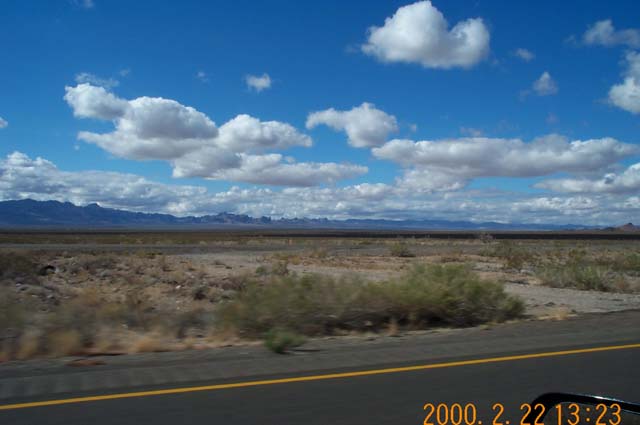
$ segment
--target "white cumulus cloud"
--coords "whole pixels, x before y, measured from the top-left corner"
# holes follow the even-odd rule
[[[114,120],[123,116],[126,112],[128,108],[128,102],[115,96],[104,88],[95,86],[88,83],[83,83],[73,87],[66,86],[64,99],[73,108],[74,116],[82,118],[93,118],[105,120]]]
[[[551,179],[538,183],[536,186],[540,188],[548,189],[559,192],[580,193],[640,193],[640,163],[635,163],[621,173],[607,173],[601,178],[596,179],[580,178]]]
[[[524,48],[517,48],[513,53],[515,56],[522,60],[526,62],[530,62],[531,61],[535,58],[535,54],[529,50]]]
[[[611,20],[609,19],[599,21],[590,26],[583,35],[583,42],[588,45],[597,45],[609,47],[619,45],[623,45],[634,48],[640,47],[640,30],[636,29],[630,29],[616,30]]]
[[[488,55],[490,48],[490,33],[481,18],[468,19],[458,23],[450,29],[448,23],[442,13],[432,5],[431,1],[421,1],[406,6],[400,7],[392,17],[386,18],[383,27],[373,26],[369,28],[367,42],[361,47],[364,53],[375,57],[383,62],[395,62],[418,63],[427,68],[440,68],[445,69],[455,67],[469,68],[480,62]]]
[[[8,121],[7,121],[1,117],[0,118],[0,129],[6,128],[9,124]]]
[[[547,96],[556,94],[558,91],[558,86],[556,82],[549,73],[546,71],[533,83],[532,87],[533,91],[539,96]]]
[[[271,87],[272,81],[270,76],[266,72],[260,76],[252,75],[248,75],[245,77],[245,81],[249,89],[254,89],[256,92],[260,92]]]
[[[299,146],[310,147],[313,143],[310,137],[299,132],[292,126],[288,124],[276,121],[270,121],[264,122],[245,114],[240,114],[220,127],[220,133],[217,143],[221,146],[236,151],[260,151],[272,149],[285,149],[294,146]]]
[[[173,177],[197,177],[215,180],[235,181],[268,185],[304,187],[335,183],[340,180],[348,179],[360,176],[368,171],[367,167],[350,164],[304,162],[298,163],[289,161],[280,154],[276,153],[257,155],[232,153],[228,151],[213,151],[205,150],[195,152],[172,161],[174,169]]]
[[[396,162],[407,169],[405,179],[415,187],[419,186],[421,181],[430,190],[442,185],[442,191],[462,187],[471,179],[481,177],[525,177],[544,176],[559,172],[578,173],[586,173],[607,168],[624,158],[639,153],[638,146],[620,142],[612,138],[570,141],[563,137],[555,135],[551,135],[526,143],[519,139],[484,138],[480,137],[435,141],[393,140],[378,148],[372,150],[375,157]]]
[[[74,116],[112,120],[117,129],[113,132],[104,134],[81,131],[78,137],[82,140],[95,144],[117,156],[129,159],[171,159],[185,154],[207,143],[207,140],[217,137],[218,131],[214,123],[204,114],[191,107],[185,106],[171,99],[142,97],[129,101],[117,97],[103,88],[85,84],[81,84],[75,87],[67,87],[65,98],[74,111]]]
[[[116,129],[108,133],[78,132],[79,139],[96,145],[118,157],[135,160],[166,160],[172,165],[174,178],[195,177],[273,185],[309,186],[334,183],[339,180],[355,177],[368,172],[366,167],[349,164],[304,162],[296,163],[294,159],[270,151],[286,149],[295,146],[309,147],[313,144],[310,137],[301,133],[289,124],[276,121],[263,121],[245,114],[238,115],[218,128],[208,115],[170,99],[145,97],[128,100],[117,97],[102,87],[97,87],[86,83],[73,87],[67,87],[65,98],[78,117],[111,120]]]
[[[306,123],[306,127],[310,129],[322,124],[326,125],[338,131],[345,131],[348,137],[348,143],[355,147],[370,147],[379,146],[386,142],[389,134],[398,130],[397,120],[394,116],[376,108],[375,105],[366,102],[347,111],[339,111],[332,108],[326,110],[309,113]]]
[[[242,154],[240,167],[222,170],[218,173],[205,177],[221,180],[239,181],[253,183],[282,186],[309,187],[327,183],[332,184],[342,180],[357,177],[368,172],[367,167],[349,164],[302,162],[298,163],[284,163],[281,154],[247,155]]]
[[[602,207],[597,200],[587,197],[538,197],[514,202],[511,207],[516,211],[520,213],[539,213],[548,212],[570,216],[579,216],[585,213],[593,213]]]
[[[625,59],[627,67],[624,79],[622,83],[612,86],[608,94],[608,98],[610,103],[622,109],[635,114],[640,114],[640,53],[636,52],[627,52]]]

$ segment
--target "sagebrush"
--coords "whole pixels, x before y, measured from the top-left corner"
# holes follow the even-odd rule
[[[505,293],[501,283],[482,280],[467,267],[456,265],[434,265],[430,266],[416,266],[400,278],[386,282],[371,282],[355,276],[346,276],[341,278],[319,275],[303,275],[273,276],[267,281],[256,280],[248,283],[235,299],[221,305],[217,313],[217,319],[220,326],[233,328],[239,333],[247,336],[258,337],[275,328],[286,329],[305,335],[320,335],[331,334],[341,330],[375,330],[386,329],[392,321],[415,329],[438,325],[469,326],[492,321],[502,321],[522,315],[524,308],[522,301]]]

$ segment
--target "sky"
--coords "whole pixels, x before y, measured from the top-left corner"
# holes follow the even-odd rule
[[[428,219],[564,224],[614,225],[640,221],[640,3],[631,1],[563,1],[511,2],[482,0],[384,1],[228,1],[5,0],[0,15],[0,38],[4,46],[0,70],[0,199],[58,200],[138,211],[198,215],[226,212],[273,217]]]

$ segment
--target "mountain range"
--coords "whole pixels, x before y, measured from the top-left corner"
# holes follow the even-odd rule
[[[564,225],[544,224],[454,221],[431,219],[409,220],[361,219],[333,220],[324,218],[289,218],[273,219],[266,217],[253,217],[246,215],[223,213],[212,215],[178,217],[168,214],[134,212],[102,207],[95,203],[84,206],[78,206],[69,202],[47,201],[38,201],[30,199],[18,200],[0,201],[0,227],[5,228],[128,228],[278,228],[331,229],[377,229],[448,230],[570,230],[591,229],[595,227],[571,224]]]

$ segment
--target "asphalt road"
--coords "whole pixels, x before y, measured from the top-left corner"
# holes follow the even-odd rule
[[[223,424],[422,424],[424,419],[423,407],[424,403],[474,403],[478,411],[478,419],[487,425],[493,420],[492,405],[500,402],[505,406],[504,423],[518,424],[521,418],[519,407],[544,392],[563,391],[600,394],[640,402],[640,367],[640,347],[617,350],[592,352],[474,364],[468,364],[430,369],[263,385],[202,391],[36,407],[0,411],[0,423],[17,425],[50,424],[70,425]]]

